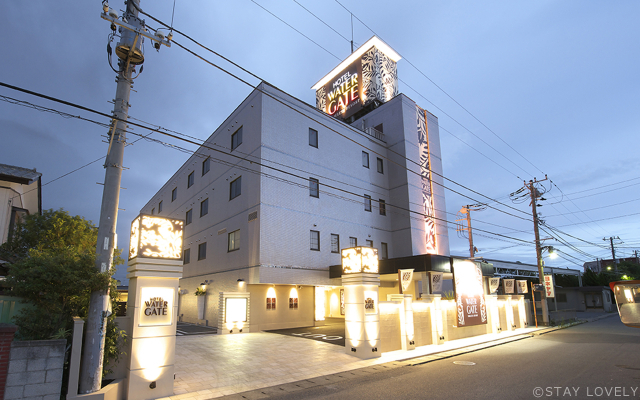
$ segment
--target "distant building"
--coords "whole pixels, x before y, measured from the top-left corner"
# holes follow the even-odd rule
[[[616,260],[610,259],[599,259],[595,261],[586,262],[582,265],[585,272],[589,269],[596,274],[604,271],[611,270],[615,269],[616,262],[624,261],[637,264],[640,264],[640,259],[636,256],[637,257],[617,258]]]
[[[0,164],[0,244],[5,242],[11,237],[13,229],[20,220],[25,215],[37,213],[41,214],[42,210],[41,189],[41,174],[34,169],[30,169],[14,166],[4,164]]]
[[[140,212],[185,220],[184,267],[180,287],[179,313],[183,321],[223,326],[220,292],[250,291],[250,331],[313,325],[326,317],[344,318],[344,300],[340,275],[330,274],[330,267],[341,264],[341,249],[357,246],[377,248],[382,276],[381,300],[389,293],[398,293],[397,269],[415,265],[414,285],[408,291],[419,298],[428,271],[444,271],[451,280],[447,226],[437,221],[446,219],[438,122],[437,118],[398,91],[395,62],[400,56],[374,37],[315,85],[316,108],[264,82],[254,90],[149,201]],[[201,285],[207,290],[204,312],[198,311],[195,291]]]

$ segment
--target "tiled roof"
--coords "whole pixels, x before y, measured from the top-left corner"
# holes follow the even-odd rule
[[[42,174],[33,169],[24,168],[5,164],[0,164],[0,180],[6,180],[21,183],[29,184],[40,177]]]

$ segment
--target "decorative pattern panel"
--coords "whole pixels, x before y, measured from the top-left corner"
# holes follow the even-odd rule
[[[435,212],[433,193],[433,185],[431,173],[431,165],[428,135],[428,129],[426,121],[426,111],[416,106],[417,127],[420,162],[420,166],[422,193],[422,200],[424,216],[424,223],[426,250],[426,254],[437,254]]]

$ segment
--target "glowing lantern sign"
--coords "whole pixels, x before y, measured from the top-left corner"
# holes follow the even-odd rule
[[[378,260],[378,254],[377,249],[368,247],[353,247],[353,248],[342,249],[342,266],[343,274],[362,273],[372,273],[376,274],[379,273]]]
[[[453,268],[454,276],[454,288],[456,297],[457,313],[457,317],[456,326],[461,327],[483,324],[487,324],[487,316],[483,285],[483,278],[480,266],[470,261],[454,262]]]
[[[140,215],[132,222],[129,255],[129,260],[138,257],[178,260],[182,259],[183,235],[184,221],[180,220],[147,215]]]

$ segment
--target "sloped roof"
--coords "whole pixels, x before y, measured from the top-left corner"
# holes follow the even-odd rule
[[[38,179],[42,174],[38,172],[34,169],[30,169],[21,167],[4,164],[0,164],[0,180],[17,183],[24,184],[30,184],[34,181]]]

